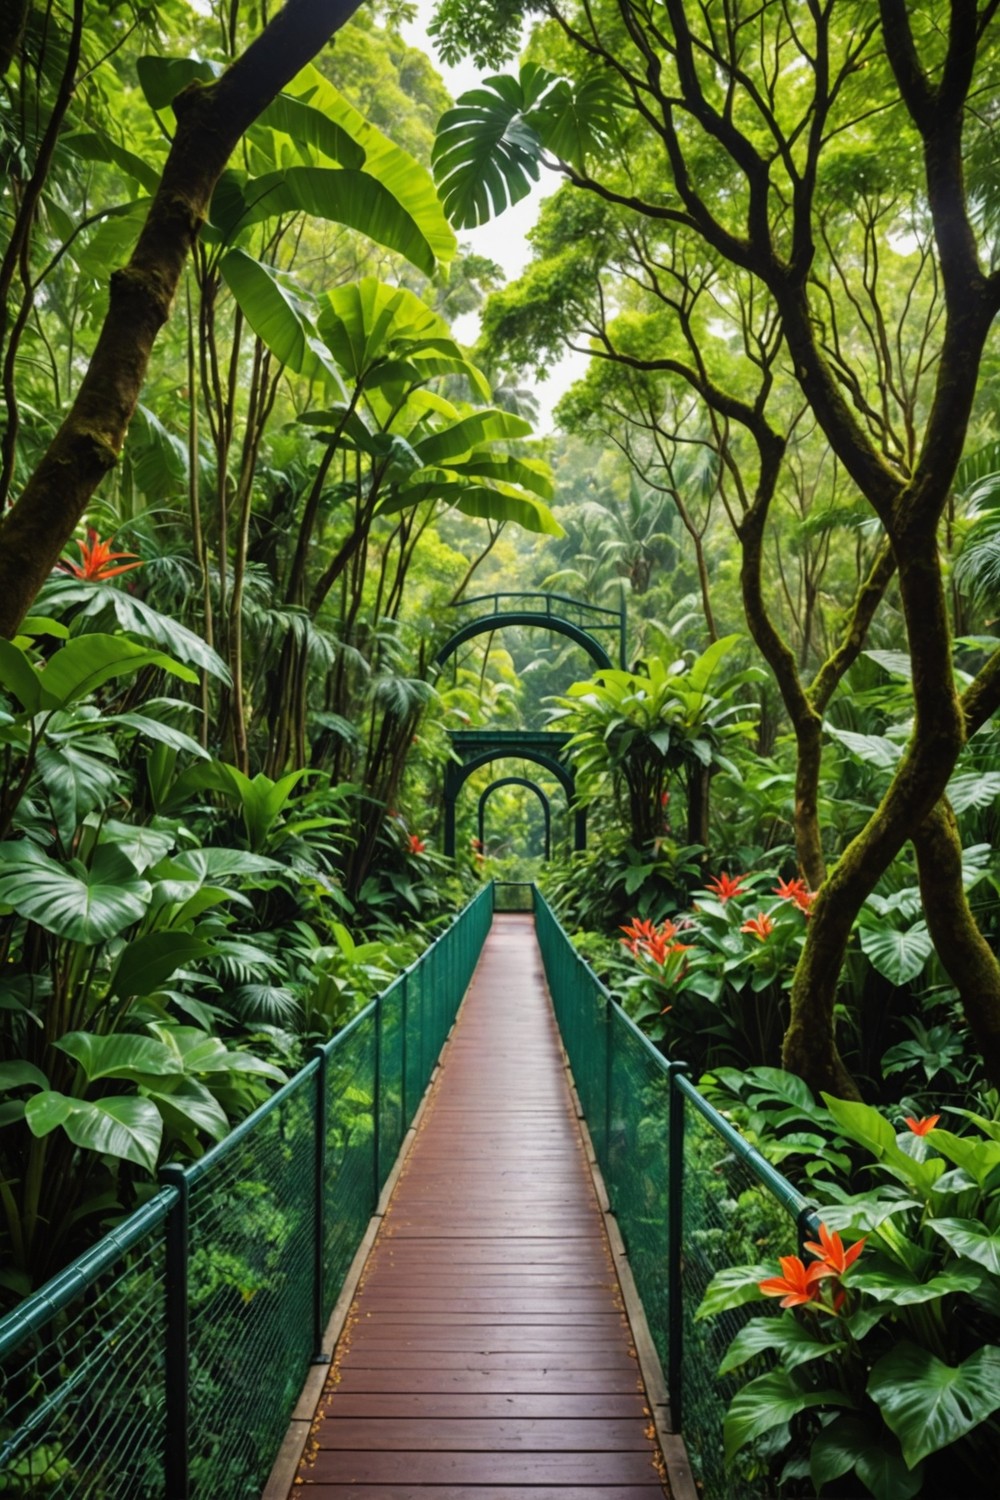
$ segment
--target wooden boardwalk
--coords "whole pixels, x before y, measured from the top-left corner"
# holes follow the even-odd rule
[[[292,1493],[310,1500],[455,1500],[476,1495],[491,1500],[651,1500],[663,1494],[662,1468],[606,1236],[560,1057],[556,1025],[546,996],[532,918],[509,914],[497,917],[412,1148],[359,1285]]]

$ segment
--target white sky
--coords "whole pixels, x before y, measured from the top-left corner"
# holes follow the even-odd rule
[[[502,266],[509,279],[515,280],[530,258],[530,248],[525,237],[537,218],[541,201],[559,185],[558,177],[543,170],[540,181],[526,198],[497,218],[478,228],[460,232],[461,243],[492,259]],[[453,98],[478,84],[483,74],[468,59],[450,68],[439,57],[425,27],[434,12],[434,0],[417,0],[417,16],[414,22],[401,28],[405,41],[429,55]],[[553,432],[552,412],[554,405],[573,382],[583,374],[587,363],[586,356],[568,353],[556,364],[545,381],[534,386],[539,403],[539,433]],[[478,332],[478,319],[474,313],[455,320],[454,331],[463,342],[474,342]]]

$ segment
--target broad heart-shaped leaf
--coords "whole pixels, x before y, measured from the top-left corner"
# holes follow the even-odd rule
[[[1000,1276],[1000,1232],[990,1233],[982,1222],[957,1218],[942,1218],[929,1221],[928,1227],[940,1236],[957,1255],[981,1265],[996,1276]]]
[[[800,1322],[789,1309],[779,1316],[755,1318],[746,1324],[734,1338],[718,1371],[720,1376],[730,1373],[755,1355],[767,1352],[776,1353],[786,1368],[791,1369],[844,1348],[843,1342],[827,1341],[817,1336],[816,1330],[824,1326],[820,1320],[814,1320],[812,1327]]]
[[[740,1390],[733,1399],[724,1422],[724,1451],[727,1464],[741,1447],[808,1408],[821,1406],[850,1407],[853,1403],[843,1392],[833,1389],[808,1390],[800,1387],[789,1372],[779,1368],[756,1378]]]
[[[896,986],[905,985],[919,976],[933,951],[933,944],[925,921],[921,920],[903,932],[889,927],[860,930],[860,947],[877,971]]]
[[[156,1168],[162,1137],[163,1124],[158,1110],[149,1100],[135,1097],[117,1097],[99,1101],[78,1100],[51,1091],[35,1095],[26,1105],[25,1118],[32,1133],[40,1138],[61,1126],[74,1144],[82,1148],[136,1163],[152,1174]]]
[[[190,1136],[191,1129],[208,1134],[212,1139],[221,1140],[229,1131],[229,1122],[226,1113],[208,1089],[196,1079],[186,1078],[166,1079],[154,1086],[147,1086],[143,1092],[157,1107],[166,1126],[185,1136]]]
[[[160,931],[146,934],[136,939],[122,951],[108,993],[122,998],[151,995],[171,978],[178,969],[209,951],[209,943],[191,934],[174,931]]]
[[[37,1067],[26,1061],[21,1060],[0,1064],[0,1093],[23,1087],[30,1087],[38,1089],[48,1089],[49,1082],[46,1076]]]
[[[369,172],[345,168],[308,167],[302,165],[249,180],[244,189],[245,208],[236,227],[240,230],[286,213],[301,212],[351,228],[384,247],[401,255],[430,278],[438,268],[434,251],[417,222],[383,182]]]
[[[524,198],[538,180],[541,143],[535,130],[526,123],[525,112],[538,101],[539,92],[554,81],[554,75],[528,65],[518,78],[508,75],[489,77],[477,88],[463,94],[441,118],[432,155],[433,170],[449,219],[461,228],[474,228]]]
[[[304,304],[304,295],[291,290],[287,278],[252,257],[240,248],[227,253],[220,263],[221,272],[252,328],[281,363],[309,380],[321,379],[334,386],[346,400],[345,388],[338,372],[316,334]]]
[[[897,1142],[895,1129],[874,1107],[858,1102],[837,1099],[824,1093],[821,1097],[829,1110],[842,1134],[864,1146],[898,1178],[915,1191],[928,1196],[944,1170],[944,1164],[939,1156],[920,1161],[902,1150]]]
[[[107,845],[97,847],[90,870],[76,859],[62,865],[24,842],[0,845],[0,851],[12,850],[12,858],[0,863],[0,902],[10,905],[18,914],[57,936],[79,942],[94,943],[111,936],[143,917],[153,891],[149,883],[136,877],[135,869],[121,852]]]
[[[37,674],[41,685],[41,708],[63,707],[87,695],[112,678],[130,675],[147,666],[156,666],[190,683],[198,683],[197,674],[170,656],[119,636],[96,633],[75,637],[60,648]]]
[[[768,1264],[757,1264],[723,1268],[713,1276],[695,1313],[695,1319],[699,1320],[752,1301],[765,1301],[765,1295],[759,1291],[759,1283],[775,1275],[776,1266]]]
[[[908,1469],[898,1449],[882,1428],[850,1412],[838,1416],[814,1438],[810,1454],[810,1476],[817,1490],[854,1469],[876,1500],[912,1500],[920,1491],[923,1480],[923,1468]]]
[[[103,1078],[135,1079],[137,1075],[166,1076],[180,1072],[176,1058],[163,1043],[153,1038],[125,1033],[98,1035],[88,1032],[79,1031],[65,1034],[54,1045],[80,1064],[89,1083]]]
[[[880,1409],[888,1426],[899,1438],[905,1460],[911,1468],[932,1453],[939,1452],[979,1425],[1000,1407],[1000,1346],[984,1345],[955,1368],[944,1363],[924,1348],[904,1339],[878,1361],[870,1374],[867,1390]]]

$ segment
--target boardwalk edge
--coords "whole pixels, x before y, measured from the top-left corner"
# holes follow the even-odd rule
[[[575,1112],[582,1132],[587,1160],[593,1181],[619,1282],[658,1443],[664,1460],[670,1500],[700,1500],[683,1436],[671,1430],[669,1395],[660,1359],[653,1341],[616,1218],[613,1213],[565,1048],[560,1038],[560,1047]]]

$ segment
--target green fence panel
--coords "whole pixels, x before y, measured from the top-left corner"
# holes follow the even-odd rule
[[[0,1322],[0,1495],[98,1500],[250,1500],[262,1491],[325,1324],[457,1011],[492,920],[492,887],[476,896],[418,962],[366,1008],[279,1091],[193,1166],[163,1169],[172,1184]]]
[[[125,1226],[81,1257],[0,1324],[0,1494],[21,1497],[138,1497],[162,1493],[165,1444],[165,1266],[163,1224],[176,1193],[161,1192]]]
[[[315,1236],[314,1157],[316,1095],[313,1062],[254,1116],[252,1129],[238,1130],[189,1170],[188,1306],[190,1327],[189,1418],[190,1486],[194,1500],[254,1500],[262,1490],[304,1381],[313,1345],[312,1304]]]
[[[623,1012],[575,950],[541,893],[535,890],[536,927],[555,1012],[593,1144],[669,1389],[675,1429],[682,1431],[704,1500],[768,1500],[758,1482],[723,1467],[722,1422],[738,1381],[718,1378],[718,1368],[732,1338],[750,1317],[777,1313],[773,1303],[755,1303],[700,1322],[694,1316],[714,1273],[733,1264],[764,1261],[794,1252],[805,1228],[815,1235],[819,1226],[811,1205],[698,1092],[675,1063],[668,1061]]]

